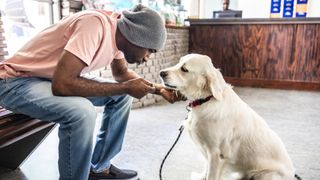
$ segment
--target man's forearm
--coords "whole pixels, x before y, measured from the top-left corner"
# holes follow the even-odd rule
[[[111,96],[115,95],[126,94],[127,92],[126,86],[122,83],[104,83],[91,80],[81,77],[79,77],[71,80],[64,80],[63,83],[58,82],[54,82],[54,80],[53,79],[52,91],[54,95],[63,96],[80,96],[84,97],[97,96]]]
[[[140,76],[135,72],[129,69],[128,69],[126,73],[122,74],[120,75],[122,76],[114,76],[114,79],[118,82],[122,82],[127,81],[131,79],[139,78]]]

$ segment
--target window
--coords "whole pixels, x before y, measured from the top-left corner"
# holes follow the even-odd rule
[[[45,28],[52,24],[58,15],[58,0],[2,0],[0,3],[0,9],[2,14],[3,26],[5,33],[6,42],[7,46],[7,50],[9,54],[9,58],[11,56],[18,50],[29,40],[39,32]]]

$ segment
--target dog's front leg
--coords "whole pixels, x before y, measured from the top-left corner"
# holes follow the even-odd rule
[[[207,167],[208,167],[206,164],[205,168],[202,173],[198,173],[194,172],[191,173],[191,180],[206,180],[207,172]]]
[[[206,180],[220,180],[221,170],[223,166],[223,161],[220,156],[220,153],[215,153],[213,154],[209,154],[208,159],[207,177]]]
[[[202,173],[198,173],[192,172],[191,175],[191,180],[206,180],[207,175],[208,161],[208,156],[205,149],[204,149],[203,145],[199,145],[199,144],[197,140],[192,133],[190,133],[190,137],[194,140],[197,145],[198,143],[198,146],[200,150],[200,152],[201,152],[205,159],[204,169]]]

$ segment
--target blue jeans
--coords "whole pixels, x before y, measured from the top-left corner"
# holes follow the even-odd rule
[[[59,124],[59,160],[58,160],[60,176],[60,180],[87,180],[90,168],[96,172],[100,172],[110,167],[110,160],[121,150],[129,114],[131,108],[132,98],[127,95],[123,95],[107,97],[91,97],[87,98],[74,96],[62,97],[53,95],[51,89],[51,81],[46,79],[33,77],[31,78],[15,78],[0,80],[0,105],[7,109],[17,113],[22,113],[41,120],[53,122]],[[93,133],[96,120],[96,112],[94,106],[104,106],[103,118],[101,127],[97,136],[96,144],[93,149]]]

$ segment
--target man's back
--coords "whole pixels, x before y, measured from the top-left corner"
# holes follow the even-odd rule
[[[42,31],[27,43],[16,53],[12,57],[0,64],[0,78],[18,77],[25,76],[35,76],[39,77],[52,78],[53,73],[63,51],[66,50],[76,55],[89,66],[84,71],[84,72],[88,71],[109,65],[115,56],[123,57],[122,53],[115,47],[115,40],[116,20],[119,14],[103,11],[84,11],[70,16],[47,28]]]

